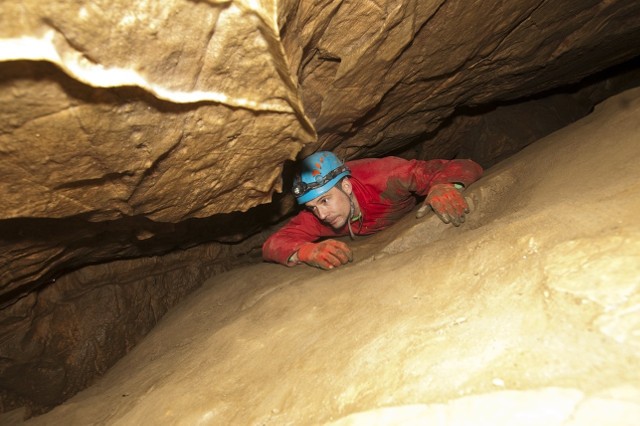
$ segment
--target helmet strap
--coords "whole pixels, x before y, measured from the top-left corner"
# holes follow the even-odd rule
[[[355,212],[355,205],[352,198],[353,197],[353,193],[350,195],[345,192],[340,185],[339,190],[348,198],[350,205],[349,219],[347,221],[347,225],[349,232],[350,238],[355,241],[355,235],[352,229],[351,222],[358,220],[360,225],[360,229],[362,228],[363,220],[363,216],[361,211],[356,217]]]

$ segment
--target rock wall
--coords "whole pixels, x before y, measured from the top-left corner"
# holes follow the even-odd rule
[[[603,96],[563,97],[552,102],[499,110],[501,114],[477,114],[505,104],[517,105],[640,55],[640,3],[620,0],[520,1],[388,1],[384,2],[181,0],[162,1],[51,1],[2,1],[0,8],[0,208],[0,319],[12,344],[2,345],[0,377],[18,377],[36,352],[18,350],[23,340],[13,327],[15,308],[29,328],[40,311],[32,301],[48,306],[59,285],[67,279],[95,289],[106,305],[117,304],[116,292],[106,299],[95,280],[64,277],[89,265],[160,255],[214,243],[220,264],[251,250],[237,246],[243,240],[259,246],[259,233],[291,212],[292,199],[279,194],[290,173],[290,160],[319,148],[332,149],[345,158],[401,153],[422,158],[470,156],[488,166],[539,137],[588,112]],[[116,358],[109,356],[75,386],[57,386],[58,398],[41,399],[35,391],[32,402],[45,405],[75,391]],[[518,132],[506,125],[497,133],[495,123],[533,115],[539,120]],[[76,342],[70,338],[60,351],[58,365],[81,365],[64,361]],[[198,282],[182,282],[167,299],[175,300]],[[25,384],[11,399],[29,399],[33,384]],[[129,348],[129,335],[112,336],[114,347]],[[198,281],[210,270],[203,261],[203,273],[183,275]],[[623,86],[603,80],[609,95]],[[63,335],[68,322],[50,330],[51,335]],[[73,327],[92,324],[77,316]],[[47,369],[34,383],[46,381]],[[4,387],[4,396],[19,387]],[[79,304],[79,313],[92,308]]]
[[[88,266],[74,273],[66,274],[39,292],[33,292],[2,310],[0,335],[2,358],[0,400],[2,412],[21,406],[28,407],[30,415],[41,413],[65,400],[92,383],[134,347],[160,320],[166,312],[211,276],[254,261],[259,252],[251,252],[257,243],[250,239],[237,245],[207,244],[184,250],[177,250],[167,255],[128,260],[121,260],[99,265]]]
[[[267,2],[258,9],[251,9],[248,2],[163,2],[162,6],[151,2],[34,2],[5,2],[2,6],[2,24],[3,98],[3,169],[11,185],[5,184],[2,191],[6,202],[2,217],[65,217],[88,213],[94,221],[142,214],[156,221],[175,222],[188,217],[201,217],[223,212],[240,211],[270,201],[274,191],[279,189],[281,162],[294,158],[300,147],[314,136],[297,100],[298,92],[290,76],[279,69],[285,59],[277,42],[277,30],[268,9],[275,6]],[[40,61],[56,64],[66,75],[56,73]]]
[[[516,99],[570,83],[640,54],[640,4],[622,1],[570,1],[559,4],[542,1],[495,2],[415,1],[381,3],[326,1],[253,2],[235,1],[196,2],[175,0],[158,5],[150,2],[4,2],[0,7],[0,123],[0,155],[2,219],[79,217],[82,221],[95,222],[140,216],[156,221],[175,223],[188,218],[240,211],[271,201],[274,192],[281,190],[282,167],[306,146],[305,151],[327,148],[349,158],[387,153],[428,138],[458,108]],[[34,274],[6,263],[0,268],[2,292],[22,293],[47,282],[47,273]],[[47,249],[28,256],[48,266],[42,272],[54,273],[83,262],[72,254],[55,262]],[[135,243],[130,241],[111,251],[89,257],[109,261]],[[448,145],[454,155],[460,148],[437,140],[434,146]]]
[[[344,241],[353,247],[354,262],[328,272],[304,266],[289,268],[266,263],[242,267],[213,278],[171,312],[136,348],[93,386],[43,416],[32,419],[28,425],[107,423],[111,424],[267,424],[360,425],[601,426],[636,426],[640,415],[640,225],[636,216],[640,205],[640,143],[640,87],[603,102],[589,116],[533,144],[494,167],[464,192],[475,207],[461,227],[446,225],[432,213],[420,219],[410,214],[379,234]]]

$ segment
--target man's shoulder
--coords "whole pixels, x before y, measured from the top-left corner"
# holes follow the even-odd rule
[[[383,166],[389,164],[397,164],[406,163],[408,160],[403,159],[399,157],[391,156],[385,156],[387,157],[375,158],[365,158],[347,161],[344,163],[350,167],[358,168],[374,166]]]
[[[376,175],[386,175],[390,174],[399,167],[405,166],[409,163],[408,161],[399,157],[387,156],[388,157],[376,158],[367,158],[349,161],[345,162],[350,169],[353,176],[365,178]]]

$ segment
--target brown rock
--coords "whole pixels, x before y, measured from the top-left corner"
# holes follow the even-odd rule
[[[128,331],[112,332],[100,347],[119,347],[110,354],[74,352],[75,338],[68,330],[78,330],[77,336],[89,336],[93,327],[116,330],[118,323],[83,321],[83,314],[105,296],[96,279],[82,279],[77,286],[88,294],[78,306],[59,308],[68,320],[36,322],[39,306],[49,306],[69,273],[86,266],[139,257],[162,255],[206,243],[235,244],[277,222],[293,210],[290,197],[273,195],[288,186],[293,158],[320,148],[331,149],[346,158],[394,154],[424,158],[470,156],[488,166],[589,111],[596,102],[621,89],[604,76],[585,91],[601,90],[600,95],[557,96],[556,90],[640,55],[640,3],[621,0],[542,2],[532,0],[469,2],[440,1],[414,2],[266,1],[262,2],[218,1],[29,1],[0,3],[0,302],[3,318],[12,318],[19,307],[23,336],[52,336],[47,344],[26,343],[2,368],[17,377],[35,364],[29,383],[10,382],[14,394],[46,406],[79,389],[131,346]],[[208,268],[181,287],[167,290],[163,311],[200,282]],[[252,251],[221,248],[219,261]],[[127,302],[122,304],[151,319],[150,308]],[[94,367],[77,376],[71,369],[93,363]],[[116,297],[115,289],[108,300],[128,300],[135,292]],[[51,384],[47,391],[33,388],[41,380]],[[522,117],[540,119],[523,126]],[[23,344],[23,338],[15,337],[13,349]],[[44,353],[64,353],[54,360]],[[149,330],[148,323],[132,330]]]

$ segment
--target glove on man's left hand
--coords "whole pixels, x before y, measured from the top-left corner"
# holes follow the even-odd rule
[[[454,184],[448,183],[434,185],[430,190],[424,202],[425,206],[430,206],[433,210],[444,223],[451,223],[455,226],[458,226],[465,221],[465,214],[470,212],[468,205],[464,197],[456,188]]]

